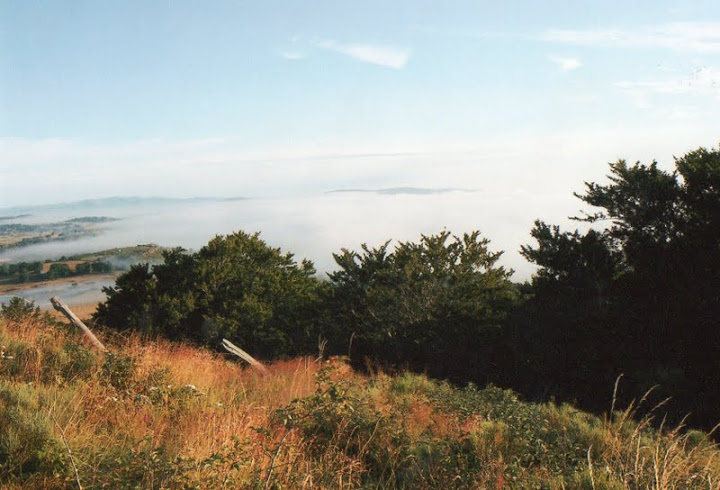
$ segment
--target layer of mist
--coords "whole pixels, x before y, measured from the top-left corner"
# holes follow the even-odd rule
[[[55,284],[37,286],[22,290],[15,291],[8,294],[0,294],[0,304],[7,304],[12,297],[18,296],[33,302],[38,306],[44,309],[51,309],[50,297],[57,296],[62,298],[64,302],[70,305],[97,303],[105,300],[105,295],[102,291],[102,287],[113,286],[115,281],[99,280],[88,280],[79,282],[69,283],[64,282]]]
[[[516,271],[514,280],[521,281],[529,278],[534,268],[518,254],[519,246],[530,241],[529,232],[539,209],[546,210],[544,220],[563,223],[569,200],[567,195],[487,192],[442,189],[442,192],[398,193],[354,192],[326,193],[305,197],[232,200],[220,199],[169,200],[165,199],[113,199],[20,209],[27,215],[12,222],[44,222],[74,218],[80,215],[107,216],[121,219],[103,224],[105,231],[98,235],[71,241],[44,243],[5,251],[0,256],[0,261],[24,261],[54,259],[64,256],[148,243],[169,247],[177,246],[196,251],[215,236],[242,230],[249,232],[260,231],[262,238],[272,245],[294,253],[298,259],[307,258],[313,261],[321,276],[334,269],[333,254],[344,248],[357,250],[363,242],[375,247],[389,239],[416,241],[421,234],[436,233],[444,229],[459,234],[478,229],[491,241],[490,249],[506,251],[499,263]],[[29,297],[44,301],[46,291],[37,289],[28,293]]]

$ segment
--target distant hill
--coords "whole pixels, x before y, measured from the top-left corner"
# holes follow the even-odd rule
[[[57,222],[29,224],[23,223],[0,223],[0,251],[8,249],[56,241],[63,241],[74,240],[85,237],[97,235],[103,231],[103,225],[117,220],[116,218],[91,216],[85,216]]]
[[[359,189],[355,188],[349,189],[340,189],[328,191],[327,194],[352,193],[369,193],[381,195],[400,195],[404,194],[417,195],[430,195],[457,192],[478,192],[474,189],[450,188],[430,188],[408,187],[392,187],[394,188],[372,189]]]
[[[31,216],[30,214],[20,214],[20,215],[0,216],[0,221],[5,221],[25,218]]]
[[[141,206],[148,207],[160,205],[179,203],[208,202],[224,202],[244,200],[248,198],[242,197],[228,197],[224,198],[212,197],[203,197],[181,198],[124,196],[117,196],[108,198],[90,199],[41,205],[19,206],[4,208],[0,208],[0,214],[7,215],[0,219],[15,219],[29,216],[29,212],[36,214],[51,211],[58,211],[67,210],[75,213],[79,213],[83,210],[89,210],[102,208]]]

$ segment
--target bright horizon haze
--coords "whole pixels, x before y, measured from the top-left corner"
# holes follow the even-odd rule
[[[456,233],[478,229],[494,241],[493,230],[512,228],[499,243],[516,251],[536,217],[556,223],[581,209],[572,192],[582,190],[583,181],[603,181],[608,163],[621,158],[648,163],[656,158],[663,168],[672,168],[672,159],[700,146],[715,147],[720,143],[720,4],[707,1],[574,2],[412,1],[383,2],[211,1],[206,2],[112,1],[39,2],[0,0],[0,208],[120,196],[196,197],[209,196],[287,200],[305,199],[339,189],[383,189],[403,187],[471,190],[467,196],[407,208],[407,201],[384,198],[372,219],[354,224],[344,215],[318,211],[318,219],[338,219],[336,236],[353,226],[378,227],[400,238],[435,231],[440,222]],[[397,232],[376,221],[389,213],[396,223],[412,223]],[[293,224],[293,205],[267,219]],[[346,213],[362,214],[372,193]]]

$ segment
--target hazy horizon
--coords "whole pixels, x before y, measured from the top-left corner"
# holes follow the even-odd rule
[[[379,246],[387,240],[402,241],[417,241],[421,234],[437,233],[445,229],[457,235],[476,230],[491,241],[490,249],[505,252],[499,263],[515,270],[514,280],[528,280],[534,268],[518,254],[520,245],[530,242],[529,234],[537,208],[547,208],[550,218],[566,222],[565,197],[551,195],[537,196],[509,195],[491,192],[441,189],[434,192],[427,188],[418,193],[408,189],[369,189],[364,191],[332,192],[291,198],[201,199],[125,198],[0,209],[0,216],[22,212],[29,214],[9,221],[16,223],[48,223],[83,216],[102,216],[120,219],[102,224],[103,230],[99,235],[68,241],[55,241],[0,251],[0,260],[19,261],[54,259],[63,256],[147,243],[198,250],[217,234],[228,234],[236,231],[259,232],[268,243],[295,254],[297,259],[307,258],[314,262],[321,276],[334,269],[333,254],[344,248],[359,250],[361,245]],[[468,207],[476,210],[471,216],[460,211]],[[527,223],[524,230],[516,225],[520,222]]]
[[[502,262],[526,279],[532,269],[518,255],[536,218],[574,228],[567,219],[583,207],[571,193],[583,190],[583,181],[602,181],[614,160],[657,162],[665,170],[673,168],[673,156],[720,143],[720,5],[703,1],[605,2],[498,2],[463,0],[447,3],[411,2],[259,2],[98,2],[46,3],[0,1],[0,209],[121,196],[180,198],[244,197],[217,207],[188,201],[191,220],[184,224],[167,213],[136,217],[138,228],[113,235],[120,240],[158,236],[169,245],[201,246],[213,235],[241,229],[261,231],[267,240],[327,267],[329,251],[393,238],[407,240],[446,228],[456,234],[478,229],[506,254]],[[456,191],[395,193],[382,190],[405,188]],[[160,236],[168,222],[175,228]],[[354,189],[374,192],[327,192]]]

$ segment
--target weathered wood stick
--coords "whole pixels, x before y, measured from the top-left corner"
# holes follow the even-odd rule
[[[260,362],[255,359],[249,354],[243,350],[233,344],[229,340],[222,338],[222,346],[231,353],[241,358],[247,362],[253,367],[257,369],[264,374],[268,374],[268,371],[264,365]]]
[[[55,296],[50,299],[52,304],[55,309],[61,312],[76,326],[81,329],[84,334],[98,350],[103,352],[107,351],[106,347],[99,341],[91,331],[70,309],[59,297]]]

